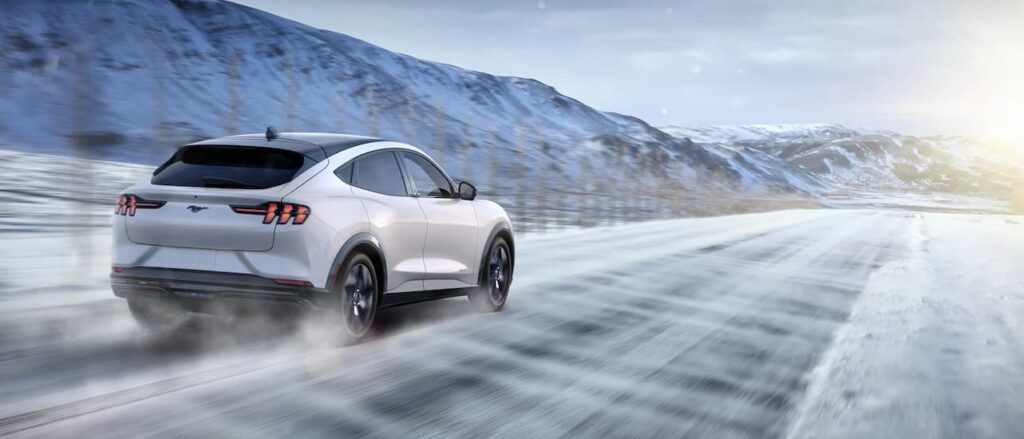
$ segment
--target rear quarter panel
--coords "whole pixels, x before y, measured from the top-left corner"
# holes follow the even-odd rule
[[[352,187],[341,181],[334,173],[334,169],[341,165],[330,163],[326,169],[294,191],[284,197],[284,201],[302,204],[310,207],[312,215],[303,226],[288,228],[278,227],[274,246],[289,246],[288,252],[304,252],[309,261],[311,282],[318,287],[326,288],[331,269],[338,252],[347,240],[358,233],[369,231],[369,225],[366,212],[359,199],[355,198],[352,193]]]

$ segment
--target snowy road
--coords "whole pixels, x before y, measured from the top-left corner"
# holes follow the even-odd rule
[[[316,347],[301,340],[303,332],[261,331],[200,319],[187,332],[169,340],[136,335],[125,306],[105,288],[107,234],[102,230],[71,236],[56,232],[2,234],[0,292],[0,435],[102,437],[280,437],[288,435],[342,437],[498,436],[503,437],[1014,437],[1024,429],[1024,264],[1024,218],[887,211],[813,210],[653,222],[535,236],[520,240],[515,282],[505,313],[475,315],[463,298],[388,310],[377,338],[365,344],[343,349]]]

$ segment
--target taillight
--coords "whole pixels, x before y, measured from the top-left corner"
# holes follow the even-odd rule
[[[139,209],[156,209],[165,205],[166,201],[160,201],[146,200],[132,194],[124,194],[119,197],[114,214],[121,215],[135,216],[136,210]]]
[[[310,213],[310,209],[306,206],[300,205],[296,205],[296,211],[293,223],[296,224],[303,224],[308,217]]]
[[[304,287],[313,287],[313,285],[310,281],[304,280],[291,279],[279,278],[274,278],[273,281],[278,284],[282,285]]]
[[[270,224],[277,220],[277,224],[287,224],[290,220],[295,225],[303,224],[307,219],[310,213],[310,208],[306,206],[292,203],[285,203],[270,202],[257,206],[242,206],[232,205],[231,207],[234,212],[242,214],[263,215],[263,224]]]

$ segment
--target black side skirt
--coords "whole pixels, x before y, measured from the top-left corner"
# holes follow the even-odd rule
[[[410,292],[396,293],[387,293],[383,295],[383,299],[381,304],[381,308],[386,308],[395,306],[411,304],[421,302],[460,296],[465,296],[471,293],[475,288],[470,287],[466,288],[462,288],[439,290]]]

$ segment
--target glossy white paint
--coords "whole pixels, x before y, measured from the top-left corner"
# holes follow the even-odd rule
[[[427,238],[427,220],[414,197],[384,195],[353,187],[352,192],[361,202],[369,220],[369,233],[380,240],[388,266],[388,291],[412,291],[421,290],[425,271],[424,256],[424,245]]]
[[[477,232],[478,225],[474,201],[454,199],[421,198],[417,199],[427,219],[428,229],[424,258],[426,269],[426,280],[453,280],[461,282],[467,286],[477,284],[476,266],[482,253]]]
[[[123,191],[150,199],[168,202],[161,209],[139,210],[134,217],[117,216],[114,222],[113,265],[124,267],[155,267],[251,274],[265,277],[310,280],[316,287],[326,288],[333,263],[345,243],[354,236],[369,234],[379,242],[387,267],[387,293],[463,287],[476,285],[484,247],[492,231],[501,224],[511,229],[511,222],[504,209],[490,201],[384,195],[348,185],[335,175],[334,171],[365,153],[388,149],[411,151],[426,156],[419,148],[396,142],[378,141],[350,148],[334,155],[307,170],[285,185],[262,190],[225,189],[163,186],[141,183]],[[309,206],[312,212],[305,224],[262,224],[261,216],[236,214],[228,206],[232,204],[258,204],[267,201],[293,202]],[[193,205],[206,208],[194,213],[187,208]]]

